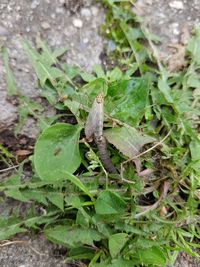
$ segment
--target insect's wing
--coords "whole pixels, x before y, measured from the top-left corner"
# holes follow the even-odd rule
[[[90,139],[93,135],[98,136],[96,137],[102,136],[103,130],[103,94],[101,93],[99,94],[98,94],[94,101],[91,109],[88,116],[85,126],[85,134],[87,139]]]

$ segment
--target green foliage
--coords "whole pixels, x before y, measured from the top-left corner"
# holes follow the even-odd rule
[[[65,50],[51,51],[40,39],[36,40],[36,50],[25,40],[23,45],[38,77],[41,95],[59,112],[54,116],[48,118],[42,115],[43,107],[29,99],[19,96],[19,124],[17,132],[24,122],[27,116],[32,116],[38,120],[42,132],[36,142],[33,157],[29,158],[33,174],[29,181],[24,181],[21,170],[1,183],[0,188],[6,196],[31,205],[22,217],[18,211],[11,216],[5,213],[0,221],[0,239],[6,239],[29,228],[44,229],[45,236],[51,241],[68,248],[67,260],[81,260],[90,267],[173,266],[178,251],[184,251],[190,255],[197,256],[193,249],[200,246],[194,242],[200,237],[199,225],[200,155],[200,144],[198,131],[200,114],[199,73],[199,28],[195,28],[195,33],[187,47],[187,68],[180,72],[168,73],[167,68],[161,64],[147,47],[146,42],[159,41],[147,31],[143,22],[132,13],[130,1],[104,0],[103,2],[107,10],[106,21],[101,30],[110,39],[107,51],[108,55],[116,64],[116,68],[94,66],[92,73],[87,73],[75,67],[60,63],[58,59]],[[101,110],[104,130],[103,134],[108,142],[107,153],[117,170],[117,174],[107,173],[100,159],[97,147],[83,138],[83,129],[88,117],[99,112],[94,109],[93,102],[99,93],[104,93],[104,104]],[[16,94],[13,77],[8,64],[8,58],[5,51],[4,58],[7,74],[9,95]],[[5,163],[13,156],[4,147],[0,146],[1,161]],[[73,124],[69,124],[68,115],[74,116]],[[134,163],[129,159],[137,157]],[[138,157],[139,152],[143,152],[142,156]],[[38,206],[43,212],[38,213]]]
[[[7,89],[7,93],[9,96],[13,96],[18,94],[18,89],[13,75],[9,65],[8,53],[5,47],[4,49],[3,47],[2,52],[4,64],[6,71],[6,75]]]
[[[44,180],[50,181],[60,179],[60,171],[67,171],[71,173],[75,172],[79,166],[81,161],[78,142],[80,133],[81,127],[68,124],[61,123],[57,123],[45,129],[38,139],[36,145],[35,144],[34,163],[37,174]]]

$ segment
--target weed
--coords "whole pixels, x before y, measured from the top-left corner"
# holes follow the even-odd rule
[[[169,73],[166,67],[159,60],[153,43],[156,39],[145,28],[143,22],[132,13],[130,1],[104,0],[104,4],[107,9],[106,21],[102,28],[112,42],[111,58],[116,59],[119,66],[107,71],[95,65],[91,74],[59,62],[60,51],[52,52],[41,40],[37,39],[37,49],[33,49],[26,40],[22,44],[37,74],[42,96],[57,110],[72,113],[76,120],[76,124],[59,122],[60,116],[51,118],[42,128],[43,130],[36,142],[33,156],[28,158],[33,168],[33,177],[28,181],[21,182],[22,171],[19,171],[0,184],[0,189],[8,196],[23,202],[32,202],[32,208],[22,219],[17,212],[8,218],[2,218],[0,222],[0,239],[7,239],[17,233],[27,231],[30,227],[36,230],[41,226],[47,239],[68,248],[67,261],[80,260],[92,267],[149,266],[172,266],[179,250],[194,256],[198,256],[193,249],[199,247],[197,240],[200,234],[199,221],[199,207],[200,143],[198,134],[199,112],[199,91],[200,81],[198,75],[200,62],[198,48],[200,44],[200,29],[197,28],[187,47],[187,66],[183,71]],[[32,102],[19,96],[21,100],[25,101],[28,108],[20,112],[22,117],[30,113],[37,119],[41,120],[40,116],[33,114],[41,107],[34,106]],[[16,94],[13,77],[10,72],[6,54],[5,59],[8,78],[9,94]],[[38,214],[37,205],[41,206],[44,214]],[[82,78],[82,85],[76,82],[78,76]],[[84,126],[87,138],[82,138]],[[5,156],[10,153],[1,148]],[[96,141],[90,144],[92,138]]]

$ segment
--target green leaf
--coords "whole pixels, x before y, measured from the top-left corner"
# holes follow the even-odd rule
[[[145,79],[141,78],[128,80],[121,80],[115,83],[111,86],[108,89],[107,97],[105,99],[105,112],[111,116],[134,126],[138,124],[144,115],[146,106],[147,106],[149,93],[149,82],[146,76]]]
[[[53,63],[53,58],[51,61],[49,57],[46,59],[46,58],[42,56],[33,49],[31,47],[28,42],[24,41],[23,43],[23,47],[30,59],[34,68],[38,78],[40,81],[42,87],[44,87],[47,80],[49,80],[53,86],[56,86],[56,79],[61,77],[63,76],[63,72],[57,68],[51,66],[52,61]]]
[[[5,191],[5,195],[8,197],[10,197],[20,201],[25,202],[27,201],[27,198],[21,193],[19,189],[15,188],[17,189],[10,189]]]
[[[12,72],[10,68],[9,63],[8,53],[6,49],[7,48],[3,48],[2,50],[4,65],[6,70],[6,74],[7,90],[7,94],[10,96],[17,95],[18,93],[18,89]]]
[[[113,144],[116,148],[120,150],[121,153],[130,158],[132,158],[140,152],[140,150],[145,144],[150,143],[155,141],[155,139],[147,135],[145,135],[138,131],[134,128],[133,127],[129,127],[123,126],[125,127],[118,127],[109,129],[104,131],[104,134],[109,143]]]
[[[96,64],[93,66],[93,71],[97,76],[99,78],[105,78],[105,74],[103,70],[100,65]]]
[[[61,171],[66,171],[72,173],[76,171],[80,164],[81,160],[79,149],[79,140],[81,127],[77,125],[72,125],[63,123],[59,123],[46,128],[40,136],[37,141],[35,147],[34,162],[36,170],[41,179],[49,181],[58,180],[61,175]]]
[[[110,253],[112,258],[114,258],[119,254],[121,250],[124,246],[127,241],[128,237],[128,234],[124,233],[118,233],[116,234],[115,234],[109,237],[109,239],[108,244]]]
[[[75,185],[87,195],[94,201],[94,199],[92,195],[88,189],[77,177],[70,173],[66,171],[64,172],[62,172],[62,177],[66,178],[67,179]]]
[[[166,266],[166,260],[167,262],[166,256],[162,250],[162,248],[156,247],[152,247],[144,250],[136,248],[131,256],[132,256],[134,260],[138,260],[138,264],[141,264],[149,266],[149,265],[162,266]]]
[[[46,197],[47,197],[49,201],[59,208],[63,211],[64,210],[64,206],[63,201],[64,203],[64,197],[62,193],[56,192],[48,192]]]
[[[192,160],[192,166],[195,170],[200,171],[200,141],[192,141],[190,144],[190,149]]]
[[[112,71],[108,71],[106,75],[110,83],[111,82],[117,81],[121,79],[123,74],[122,75],[122,71],[117,67],[115,67]]]
[[[192,37],[188,43],[187,48],[187,49],[189,53],[190,53],[192,57],[192,61],[198,65],[200,65],[200,55],[199,51],[200,41],[200,27],[198,26],[196,26],[194,33],[193,39]]]
[[[95,253],[94,249],[90,248],[82,247],[78,247],[70,249],[69,254],[68,258],[67,256],[67,261],[75,260],[76,258],[77,260],[92,259],[94,257],[94,253]]]
[[[89,73],[83,72],[81,73],[80,74],[81,77],[84,81],[89,82],[90,82],[96,79],[97,78],[93,75]]]
[[[166,80],[160,79],[158,81],[158,86],[159,90],[163,93],[163,95],[167,101],[168,103],[172,103],[174,102],[172,97],[171,95],[170,88]]]
[[[17,225],[11,225],[4,228],[1,228],[0,226],[0,240],[6,240],[12,236],[13,236],[19,233],[25,232],[28,230],[24,228],[23,228],[16,224]]]
[[[95,209],[97,214],[104,215],[114,215],[119,214],[123,215],[125,212],[126,207],[126,203],[121,197],[121,196],[116,193],[108,191],[104,191],[100,193],[95,203]]]
[[[48,65],[50,65],[50,66],[54,64],[57,64],[57,58],[55,56],[46,45],[38,36],[36,39],[36,42],[37,48],[42,50],[42,53],[40,57],[42,61]]]
[[[92,246],[94,245],[93,241],[99,241],[102,239],[102,235],[97,232],[96,230],[92,229],[84,229],[76,226],[72,227],[65,225],[58,225],[54,227],[46,229],[45,232],[45,236],[50,240],[58,244],[61,244],[71,248],[83,245],[88,245]]]

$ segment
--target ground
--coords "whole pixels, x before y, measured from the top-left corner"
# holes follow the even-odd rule
[[[102,7],[94,0],[57,0],[53,1],[47,0],[0,0],[0,42],[2,46],[3,42],[8,49],[12,69],[16,78],[18,86],[23,94],[32,98],[37,98],[37,86],[36,79],[31,66],[22,48],[20,40],[24,36],[33,43],[35,37],[39,35],[51,48],[66,47],[68,50],[65,60],[88,70],[96,63],[101,63],[100,58],[105,41],[98,35],[98,28],[104,20],[104,12]],[[159,48],[162,54],[167,55],[170,51],[168,45],[181,42],[181,37],[184,27],[191,29],[194,23],[199,23],[200,19],[200,0],[184,0],[180,1],[164,0],[137,0],[134,9],[145,21],[148,25],[149,29],[160,36],[162,42]],[[57,256],[59,249],[44,240],[42,234],[36,237],[27,235],[15,237],[15,240],[29,241],[28,242],[16,243],[0,248],[0,257],[1,267],[36,267],[67,266],[63,261],[63,255]],[[6,96],[6,92],[5,71],[3,67],[2,59],[0,58],[0,137],[1,141],[6,139],[5,130],[12,132],[17,116],[16,107]],[[23,128],[21,133],[29,138],[34,138],[37,134],[37,130],[32,119],[29,119]],[[200,265],[183,253],[180,256],[176,264],[177,267],[196,266]],[[10,201],[8,205],[14,205]],[[1,206],[1,211],[5,207]]]

